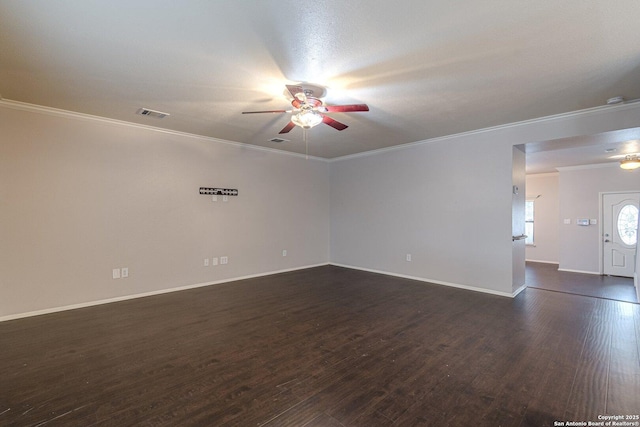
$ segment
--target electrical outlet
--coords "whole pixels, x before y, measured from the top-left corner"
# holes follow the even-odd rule
[[[219,259],[217,257],[213,257],[211,260],[211,265],[213,266],[217,266],[219,263]]]
[[[287,250],[285,249],[286,250],[282,250],[282,256],[285,257],[287,256]]]
[[[228,264],[228,258],[227,256],[223,256],[221,257],[220,258],[220,264],[224,265]]]
[[[113,269],[112,272],[112,278],[115,279],[120,279],[121,275],[120,269]]]
[[[218,200],[218,199],[217,195],[212,195],[212,202],[217,202]]]
[[[129,275],[128,268],[126,267],[122,268],[121,269],[121,278],[128,278]]]
[[[222,197],[222,201],[224,202],[228,202],[228,195],[223,195]]]
[[[203,265],[206,267],[210,266],[209,265],[209,259],[207,258],[206,257],[203,261]]]
[[[411,262],[412,261],[412,257],[411,254],[406,254],[406,260],[407,262]]]

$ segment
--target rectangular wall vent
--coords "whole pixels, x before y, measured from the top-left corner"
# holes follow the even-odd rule
[[[170,115],[169,113],[166,113],[158,111],[145,108],[139,108],[141,109],[137,110],[136,114],[153,117],[161,119],[166,117]]]
[[[237,189],[214,188],[203,187],[199,187],[199,194],[204,195],[213,195],[234,196],[238,196],[239,193]]]
[[[275,137],[269,140],[271,142],[278,143],[286,142],[290,141],[282,138]]]

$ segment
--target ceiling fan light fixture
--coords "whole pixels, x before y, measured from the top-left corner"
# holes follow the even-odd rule
[[[304,109],[299,112],[293,115],[292,116],[291,120],[294,124],[303,128],[308,129],[318,125],[323,121],[323,116],[319,113],[311,109]]]
[[[634,155],[627,155],[624,159],[620,161],[620,167],[623,169],[628,170],[632,170],[640,168],[640,158]]]

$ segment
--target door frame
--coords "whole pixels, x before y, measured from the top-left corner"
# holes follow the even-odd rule
[[[599,242],[598,246],[599,252],[599,274],[604,276],[604,241],[603,206],[603,199],[605,194],[629,194],[640,193],[640,190],[628,190],[624,191],[615,191],[599,192],[599,196],[598,219],[600,226],[598,227],[599,237]],[[636,262],[639,257],[639,245],[636,241]],[[637,270],[634,274],[638,274]]]

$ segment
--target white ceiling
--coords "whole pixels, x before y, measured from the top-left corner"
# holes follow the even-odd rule
[[[341,132],[323,124],[309,131],[309,155],[330,158],[603,105],[609,97],[620,95],[631,101],[640,98],[640,3],[636,0],[524,0],[448,1],[424,0],[392,2],[387,0],[221,0],[217,1],[113,0],[0,0],[0,93],[3,98],[299,153],[305,151],[300,127],[285,135],[289,143],[268,143],[288,121],[288,115],[242,115],[241,111],[289,108],[283,85],[307,81],[327,87],[326,104],[367,103],[371,111],[330,115],[350,127]],[[565,157],[574,163],[583,153],[590,163],[607,161],[606,147],[615,145],[618,153],[631,148],[621,136],[640,139],[637,131],[626,135],[608,135],[528,148],[529,172],[545,171]],[[169,113],[170,117],[160,120],[134,114],[141,106]]]

